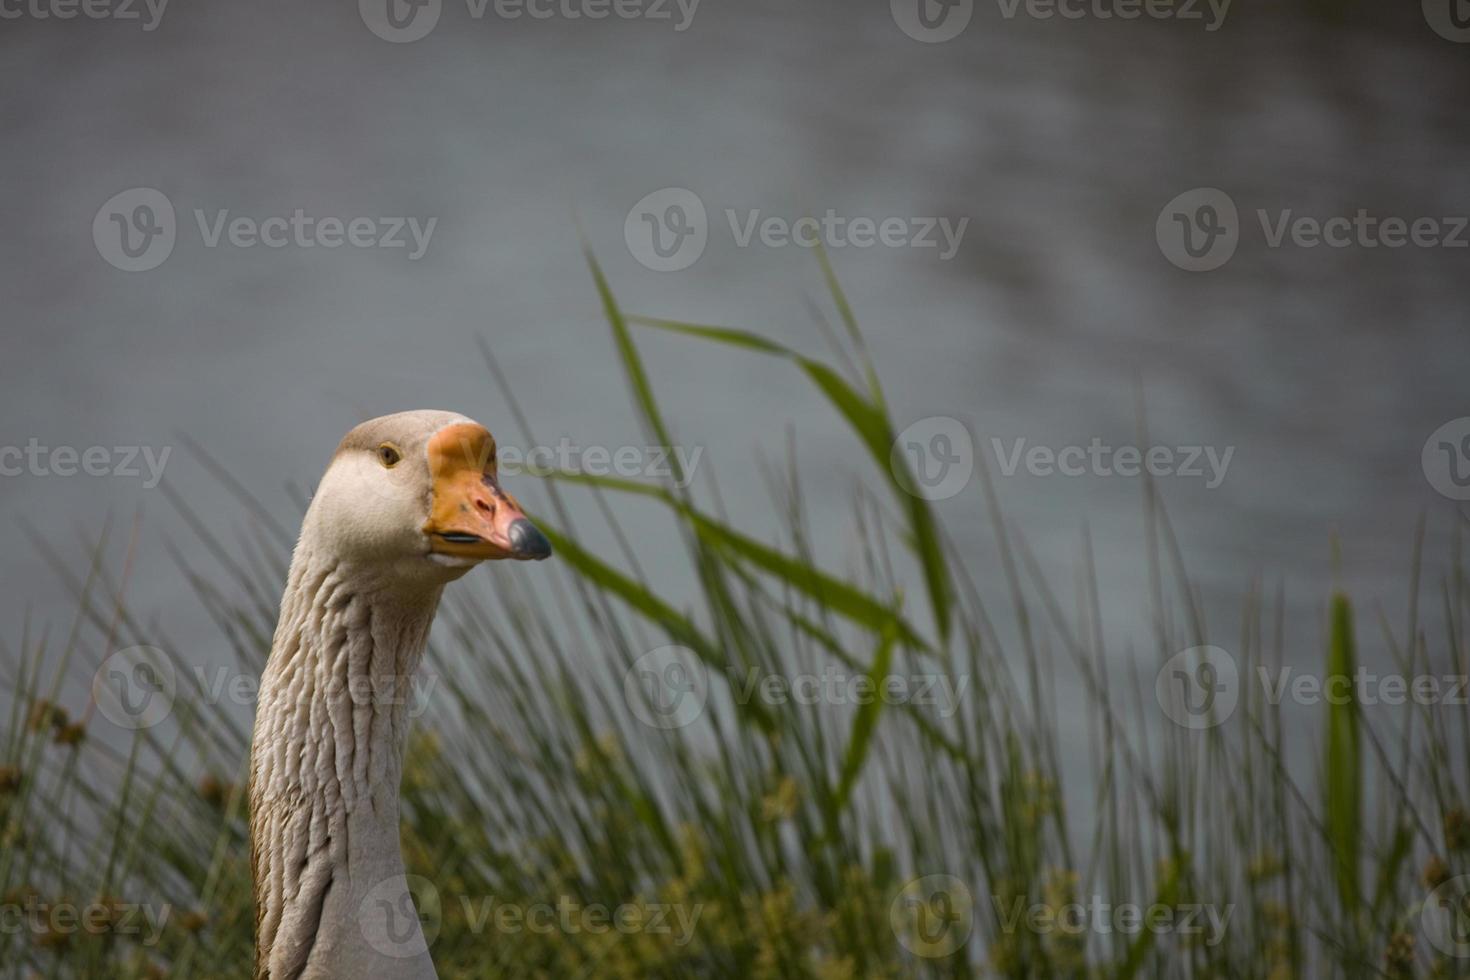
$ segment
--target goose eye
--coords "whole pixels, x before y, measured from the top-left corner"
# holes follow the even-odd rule
[[[386,468],[391,468],[397,464],[402,458],[402,454],[396,447],[391,444],[385,443],[378,448],[377,453],[378,460]]]

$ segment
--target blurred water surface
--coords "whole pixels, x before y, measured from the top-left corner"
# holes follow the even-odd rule
[[[484,334],[535,425],[537,442],[612,447],[644,444],[578,243],[579,221],[627,309],[758,330],[806,352],[826,350],[810,311],[827,303],[817,264],[804,248],[739,247],[723,215],[968,218],[958,253],[883,246],[832,251],[902,425],[935,414],[963,419],[993,471],[995,447],[1133,443],[1140,396],[1154,443],[1234,449],[1224,482],[1166,478],[1161,487],[1213,628],[1227,641],[1252,578],[1283,585],[1294,612],[1287,661],[1317,663],[1317,611],[1334,578],[1330,536],[1342,541],[1336,579],[1399,616],[1415,520],[1428,511],[1432,556],[1443,558],[1451,506],[1427,484],[1419,456],[1429,432],[1470,411],[1465,248],[1268,247],[1254,214],[1445,216],[1470,214],[1470,132],[1462,122],[1470,49],[1433,35],[1414,9],[1325,19],[1297,9],[1233,8],[1218,31],[1182,22],[1008,19],[984,3],[958,39],[923,45],[900,32],[885,4],[701,2],[686,31],[654,20],[476,19],[452,2],[424,40],[392,45],[371,34],[353,5],[174,3],[153,32],[126,23],[21,19],[0,23],[3,147],[0,254],[6,321],[0,444],[173,447],[165,479],[230,542],[244,529],[244,514],[179,443],[179,430],[200,441],[289,524],[296,514],[286,484],[310,487],[343,431],[365,416],[413,407],[447,407],[481,418],[507,443],[525,444],[477,353],[473,335]],[[777,531],[757,460],[781,458],[792,429],[817,546],[838,569],[852,560],[851,477],[868,466],[859,446],[794,371],[771,361],[650,334],[644,352],[681,443],[703,449],[700,477],[717,476],[730,514],[761,538]],[[22,475],[0,479],[6,644],[14,649],[24,613],[64,626],[72,604],[18,527],[24,521],[83,568],[86,539],[141,507],[144,528],[129,595],[201,664],[228,656],[162,545],[189,536],[160,494],[137,479]],[[1148,641],[1141,488],[1138,479],[1025,475],[997,478],[1002,505],[1069,600],[1084,525],[1094,538],[1114,657]],[[192,212],[266,218],[300,209],[309,215],[438,218],[422,259],[404,249],[206,248]],[[1160,254],[1154,222],[1168,200],[1197,186],[1223,188],[1241,209],[1242,237],[1233,259],[1211,273],[1184,273]],[[101,203],[132,186],[159,189],[179,212],[178,245],[159,268],[130,275],[102,261],[90,232]],[[636,201],[666,186],[693,190],[711,215],[708,247],[680,272],[649,271],[626,248],[623,223]],[[1003,606],[1002,580],[978,484],[936,506],[984,592]],[[676,598],[686,581],[679,545],[656,514],[632,507],[626,519],[644,568]],[[588,502],[578,523],[595,548],[610,543]],[[534,509],[545,493],[523,477],[511,486]],[[1372,630],[1366,657],[1386,656]]]

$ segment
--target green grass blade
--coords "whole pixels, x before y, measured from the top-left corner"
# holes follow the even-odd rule
[[[722,553],[739,558],[776,577],[820,603],[826,609],[879,634],[891,629],[908,645],[923,650],[933,649],[895,610],[857,587],[735,530],[679,500],[662,487],[620,478],[583,474],[557,474],[549,475],[555,479],[650,497],[668,505],[684,518],[703,542],[720,549]]]
[[[1325,822],[1334,859],[1339,894],[1345,912],[1351,917],[1356,915],[1360,894],[1359,883],[1362,794],[1362,766],[1359,725],[1359,708],[1354,693],[1355,652],[1351,603],[1345,595],[1338,593],[1332,597],[1329,648],[1324,690],[1329,693],[1327,712],[1326,813]]]
[[[628,330],[628,322],[615,299],[604,274],[584,239],[583,249],[608,321],[613,332],[614,340],[640,412],[658,444],[672,447],[673,442],[659,410],[642,360]],[[678,454],[671,454],[672,479],[676,485],[683,486],[687,483]]]
[[[937,525],[927,501],[909,492],[894,471],[891,453],[896,434],[882,404],[872,402],[829,366],[798,354],[775,342],[748,331],[630,315],[627,322],[683,334],[748,350],[782,357],[797,365],[828,399],[861,440],[908,514],[910,539],[909,543],[922,568],[933,614],[943,645],[947,645],[952,621],[953,591],[949,568],[940,542]]]
[[[875,695],[865,704],[860,705],[855,717],[841,769],[839,781],[828,822],[828,835],[835,834],[837,818],[846,806],[868,754],[885,699]],[[874,690],[880,690],[891,668],[896,637],[891,629],[882,638],[868,673]]]
[[[1154,945],[1157,935],[1156,929],[1142,929],[1129,946],[1125,961],[1120,965],[1115,976],[1116,980],[1130,980],[1138,974]],[[1181,861],[1175,860],[1169,862],[1164,879],[1160,884],[1155,906],[1173,907],[1178,897]]]
[[[538,520],[538,525],[551,543],[557,556],[599,589],[618,597],[639,613],[664,627],[671,637],[691,650],[716,672],[723,675],[729,666],[725,657],[694,623],[642,584],[612,567],[576,544],[547,523]],[[755,699],[736,704],[764,729],[770,730],[774,723],[768,710]]]
[[[815,251],[824,279],[840,317],[862,361],[872,400],[881,410],[887,410],[877,374],[867,350],[866,343],[858,326],[855,315],[840,285],[825,248],[820,246]]]

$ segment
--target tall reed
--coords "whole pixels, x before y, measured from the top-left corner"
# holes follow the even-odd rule
[[[1284,602],[1255,588],[1226,637],[1211,636],[1157,490],[1146,484],[1151,636],[1127,652],[1105,638],[1090,545],[1084,545],[1075,598],[1064,603],[980,476],[997,552],[957,555],[929,503],[908,491],[883,390],[836,277],[821,257],[841,333],[836,364],[809,358],[750,331],[625,314],[591,254],[588,262],[638,414],[652,444],[674,442],[637,342],[648,330],[770,359],[816,386],[867,454],[874,480],[856,490],[851,535],[862,561],[841,575],[818,563],[796,465],[771,480],[781,542],[763,541],[730,524],[711,485],[558,474],[547,482],[555,589],[535,589],[516,573],[493,569],[487,585],[452,589],[430,649],[426,709],[410,744],[404,788],[404,839],[419,907],[441,977],[516,977],[1394,977],[1470,975],[1459,938],[1470,844],[1464,782],[1470,708],[1445,703],[1365,706],[1352,695],[1321,708],[1311,767],[1289,765],[1299,747],[1281,707],[1249,680],[1283,660]],[[37,535],[37,551],[76,598],[76,619],[57,633],[27,620],[0,650],[12,696],[0,743],[0,973],[15,977],[249,977],[252,952],[248,846],[242,785],[249,730],[157,620],[125,599],[137,524],[121,549],[109,525],[80,571]],[[193,540],[172,553],[216,630],[210,655],[250,680],[264,664],[292,539],[289,527],[199,449],[250,519],[251,533],[227,543],[167,490]],[[1408,565],[1409,621],[1397,627],[1340,594],[1324,598],[1321,678],[1351,678],[1362,660],[1356,637],[1370,634],[1404,676],[1465,674],[1467,587],[1457,539],[1425,623],[1419,617],[1422,523]],[[163,723],[124,732],[99,715],[76,683],[114,650],[143,647],[129,662],[176,679]],[[1171,723],[1155,695],[1155,676],[1212,643],[1227,648],[1239,682],[1231,717],[1195,728]],[[948,710],[894,698],[817,705],[751,695],[760,681],[826,673],[920,680],[960,694]],[[660,595],[615,519],[621,496],[661,506],[685,553],[693,601]],[[567,498],[589,493],[614,530],[612,554],[585,547]],[[699,710],[670,724],[646,680],[672,668]],[[1085,695],[1085,755],[1065,736],[1059,691]],[[1096,909],[1133,904],[1174,924],[1132,929]],[[970,571],[993,562],[1008,588],[981,601]],[[55,914],[66,906],[95,917],[81,927]],[[531,922],[542,908],[556,913],[549,930]]]

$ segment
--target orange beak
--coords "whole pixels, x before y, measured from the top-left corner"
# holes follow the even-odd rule
[[[433,436],[428,445],[428,459],[432,483],[432,496],[429,518],[422,530],[430,539],[430,552],[472,559],[544,559],[552,553],[549,542],[524,513],[519,504],[499,486],[496,474],[494,440],[488,431],[474,423],[461,423],[445,427]]]

